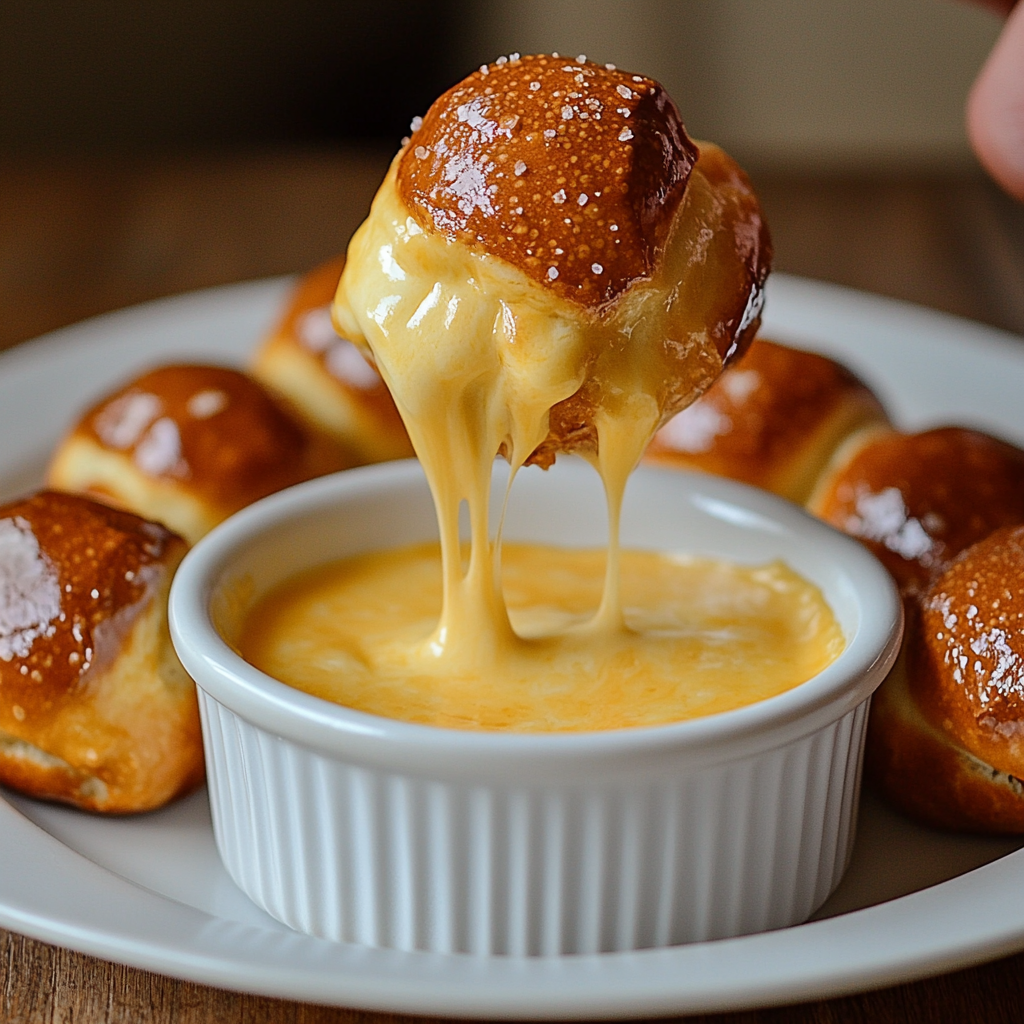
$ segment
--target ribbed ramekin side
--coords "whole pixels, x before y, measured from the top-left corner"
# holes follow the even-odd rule
[[[785,926],[806,918],[833,889],[849,859],[866,705],[799,741],[731,763],[683,771],[668,757],[656,771],[633,774],[610,768],[581,787],[552,780],[543,789],[518,785],[515,780],[469,783],[414,777],[345,763],[290,743],[247,723],[200,691],[211,776],[210,793],[217,843],[231,877],[259,906],[296,929],[333,940],[407,950],[523,955],[600,952],[700,941]]]

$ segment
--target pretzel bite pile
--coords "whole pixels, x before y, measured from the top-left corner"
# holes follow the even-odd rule
[[[1006,536],[1006,530],[1024,522],[1024,451],[983,433],[958,427],[947,427],[909,435],[876,436],[827,473],[808,507],[827,521],[862,540],[889,568],[904,595],[907,623],[904,657],[874,699],[865,758],[867,776],[892,802],[932,825],[994,832],[1024,832],[1024,788],[1015,776],[1024,770],[1024,760],[993,755],[1000,747],[983,738],[1005,736],[1019,726],[992,703],[1001,686],[1010,694],[1019,686],[1015,665],[1024,652],[1024,633],[1005,628],[1005,615],[1020,598],[1012,577],[1021,569],[1019,550]],[[1003,669],[993,672],[988,655],[997,654]],[[994,689],[979,681],[986,675],[994,680]]]
[[[864,543],[886,565],[902,593],[907,617],[904,650],[894,671],[874,696],[865,755],[866,777],[895,805],[930,825],[994,833],[1024,833],[1024,696],[1024,597],[1018,580],[1024,580],[1024,451],[985,433],[953,425],[912,434],[895,431],[868,388],[832,359],[758,340],[742,363],[727,370],[708,393],[659,432],[647,453],[647,461],[729,475],[805,503],[809,511]]]
[[[171,578],[186,549],[185,541],[162,526],[78,496],[46,491],[0,508],[0,782],[32,795],[63,801],[88,810],[118,813],[148,810],[198,786],[204,775],[201,735],[194,686],[175,656],[167,629],[166,604]]]
[[[196,692],[171,647],[166,621],[168,588],[186,548],[236,510],[278,489],[351,464],[350,456],[328,436],[307,429],[257,381],[234,369],[203,365],[171,365],[147,372],[108,395],[85,413],[56,448],[48,473],[49,489],[0,509],[0,782],[34,796],[66,802],[91,811],[122,813],[150,810],[196,787],[204,776]]]

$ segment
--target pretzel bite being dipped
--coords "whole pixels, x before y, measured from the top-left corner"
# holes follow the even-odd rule
[[[824,356],[757,338],[741,362],[728,368],[704,396],[670,420],[655,436],[644,457],[647,462],[730,477],[773,492],[800,504],[807,500],[819,476],[840,445],[853,436],[889,428],[889,422],[881,403],[867,386],[842,365]]]
[[[237,510],[266,495],[296,483],[349,466],[344,454],[326,439],[313,436],[256,381],[237,370],[207,365],[172,365],[145,373],[92,407],[58,446],[48,471],[47,486],[88,495],[167,525],[192,543]]]
[[[195,689],[172,649],[166,621],[167,593],[173,573],[187,549],[184,540],[158,524],[75,495],[46,491],[0,508],[0,782],[34,796],[65,802],[90,810],[119,813],[149,810],[195,788],[203,778],[203,754]]]
[[[807,504],[809,510],[834,526],[860,539],[888,567],[904,595],[920,592],[961,551],[1002,526],[1024,523],[1024,451],[989,435],[962,427],[943,427],[915,434],[876,434],[839,451]]]
[[[282,318],[255,353],[250,371],[312,429],[331,438],[350,454],[353,464],[365,464],[412,456],[413,450],[395,405],[377,370],[357,346],[335,333],[330,308],[345,260],[342,256],[311,271],[298,282]]]
[[[747,347],[757,330],[771,249],[759,204],[744,173],[721,149],[689,139],[674,103],[656,81],[581,59],[513,56],[482,67],[435,101],[393,163],[365,221],[350,245],[335,304],[335,320],[347,336],[369,348],[395,399],[420,458],[490,459],[500,448],[516,467],[530,461],[549,466],[558,451],[578,451],[592,457],[613,446],[635,465],[655,428],[709,387],[724,365]],[[435,455],[420,425],[448,422]]]
[[[891,675],[873,700],[865,762],[868,777],[893,803],[925,822],[942,827],[996,833],[1024,833],[1024,661],[1024,526],[1002,528],[967,549],[914,599],[901,667]]]

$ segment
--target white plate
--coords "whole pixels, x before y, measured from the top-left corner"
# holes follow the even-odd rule
[[[490,1017],[624,1017],[734,1009],[835,995],[948,970],[1024,948],[1024,851],[1018,842],[949,836],[918,828],[866,797],[851,870],[813,923],[762,935],[630,954],[523,959],[395,953],[333,944],[291,932],[256,909],[232,884],[216,856],[204,792],[150,816],[103,819],[5,794],[0,800],[0,925],[94,955],[213,985],[288,998],[388,1011]],[[839,356],[878,388],[903,427],[952,422],[978,425],[1024,445],[1024,347],[1017,338],[981,326],[884,299],[778,275],[771,280],[765,334]],[[141,367],[165,360],[241,362],[276,312],[288,282],[245,284],[167,300],[88,321],[0,356],[0,498],[36,484],[52,444],[80,408]]]

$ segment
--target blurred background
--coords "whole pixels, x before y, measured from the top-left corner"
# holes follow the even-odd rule
[[[189,288],[306,269],[344,247],[412,116],[477,64],[513,50],[579,53],[658,77],[674,96],[693,135],[718,140],[747,166],[762,196],[776,242],[778,268],[926,303],[1024,333],[1024,212],[986,181],[971,156],[962,122],[966,92],[999,31],[999,19],[980,7],[949,0],[518,0],[502,4],[466,0],[287,0],[5,0],[0,6],[0,305],[0,346],[106,309]]]

